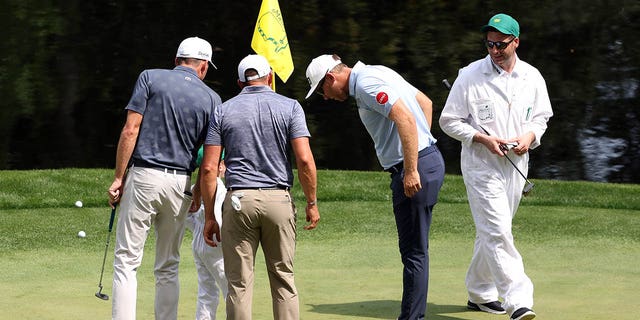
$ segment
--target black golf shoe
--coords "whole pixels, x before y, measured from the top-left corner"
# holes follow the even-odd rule
[[[468,301],[467,304],[467,308],[471,310],[485,312],[493,314],[505,314],[506,312],[499,301],[494,301],[486,303],[478,304]]]
[[[516,310],[511,316],[511,320],[529,320],[534,319],[536,315],[533,310],[532,310],[528,308],[524,307]]]

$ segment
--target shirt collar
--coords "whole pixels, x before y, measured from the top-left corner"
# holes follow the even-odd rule
[[[190,73],[197,77],[198,76],[195,70],[192,68],[180,65],[174,68],[174,70],[178,70]]]
[[[270,91],[273,92],[271,88],[269,86],[265,85],[250,85],[252,86],[247,86],[242,89],[240,93],[241,94],[246,94],[257,93],[266,92]]]
[[[354,97],[355,93],[356,79],[360,70],[361,69],[365,67],[366,65],[360,61],[358,61],[352,68],[349,79],[349,95]]]
[[[487,61],[483,70],[483,73],[488,74],[492,74],[503,75],[506,71],[496,64],[493,61],[490,56],[491,55],[487,55],[485,59],[485,61]],[[520,67],[522,64],[519,58],[516,53],[515,58],[516,60],[513,71],[512,70],[511,74],[513,77],[517,77],[523,70],[522,71]]]

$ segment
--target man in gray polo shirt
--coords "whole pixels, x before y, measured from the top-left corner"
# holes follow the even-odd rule
[[[269,87],[273,80],[273,74],[266,58],[258,55],[249,55],[242,60],[238,67],[239,84],[242,89],[241,93],[216,108],[205,143],[205,150],[201,169],[202,193],[205,204],[205,241],[212,246],[216,246],[213,237],[222,242],[225,268],[229,289],[226,305],[228,319],[240,320],[252,318],[253,271],[257,246],[262,245],[269,275],[275,319],[299,319],[298,293],[295,286],[293,265],[296,235],[296,211],[289,189],[293,183],[293,175],[289,155],[291,149],[295,157],[300,183],[307,201],[306,210],[307,230],[315,228],[319,220],[319,214],[316,202],[316,167],[309,144],[309,135],[303,109],[297,101],[277,94]],[[214,200],[218,164],[222,147],[225,152],[227,194],[223,204],[223,229],[220,237],[220,229],[213,217]]]
[[[114,267],[112,319],[136,319],[137,269],[141,264],[144,246],[150,227],[155,224],[156,246],[154,275],[156,280],[155,313],[156,319],[176,319],[179,293],[178,267],[179,261],[179,250],[184,232],[184,221],[192,200],[190,193],[191,173],[194,169],[198,150],[206,135],[207,127],[215,105],[221,104],[221,98],[202,81],[207,73],[212,54],[211,45],[203,39],[192,37],[184,40],[180,45],[175,58],[175,68],[171,70],[159,69],[145,70],[140,74],[127,107],[127,118],[118,143],[114,180],[109,189],[109,201],[113,208],[118,201],[121,207],[117,225]]]

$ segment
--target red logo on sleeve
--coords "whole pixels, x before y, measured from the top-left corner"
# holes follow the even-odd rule
[[[388,95],[384,92],[379,92],[376,96],[376,100],[379,104],[383,105],[387,103],[388,101]]]

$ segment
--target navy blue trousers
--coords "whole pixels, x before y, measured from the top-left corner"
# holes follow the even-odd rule
[[[440,189],[444,180],[444,162],[441,154],[437,147],[433,145],[420,151],[418,157],[418,170],[420,174],[422,189],[411,198],[405,197],[403,182],[404,170],[391,174],[391,186],[393,201],[393,207],[399,239],[399,249],[403,266],[403,290],[400,315],[398,319],[403,320],[425,319],[429,271],[429,234],[432,217],[432,210],[436,203]]]

